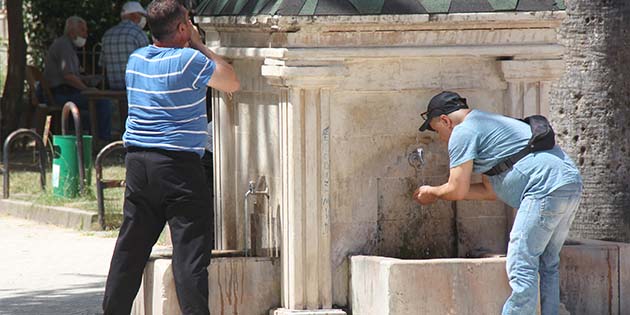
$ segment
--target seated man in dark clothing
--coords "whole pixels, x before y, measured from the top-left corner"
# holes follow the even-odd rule
[[[88,103],[87,98],[81,94],[81,91],[91,88],[83,80],[87,78],[80,75],[80,66],[78,57],[75,48],[84,47],[87,36],[87,24],[81,17],[73,16],[67,19],[65,24],[64,35],[57,38],[49,48],[46,59],[44,74],[44,79],[49,83],[55,102],[62,107],[66,102],[70,101],[74,102],[85,116],[82,119],[82,126],[89,128]],[[111,138],[111,123],[112,107],[110,101],[98,101],[96,105],[98,124],[99,141],[109,141]]]

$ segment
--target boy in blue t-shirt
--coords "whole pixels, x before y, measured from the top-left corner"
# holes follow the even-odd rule
[[[436,132],[442,141],[447,142],[450,161],[450,173],[448,182],[440,186],[422,186],[415,191],[412,199],[425,206],[439,199],[450,200],[493,200],[498,198],[518,210],[510,236],[507,257],[507,270],[512,293],[504,305],[503,314],[534,314],[537,305],[539,276],[542,314],[557,314],[559,306],[559,280],[558,271],[560,250],[567,236],[581,197],[582,183],[579,171],[567,154],[558,145],[549,150],[529,153],[507,170],[492,176],[482,176],[482,183],[470,184],[472,173],[485,173],[501,162],[525,148],[532,135],[529,125],[519,120],[492,113],[469,109],[464,98],[453,92],[442,92],[431,99],[426,112],[421,116],[425,120],[419,131],[430,130]]]

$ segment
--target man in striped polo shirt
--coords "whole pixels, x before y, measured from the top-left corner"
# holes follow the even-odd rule
[[[188,11],[176,0],[155,0],[148,6],[147,18],[155,44],[137,50],[130,56],[126,72],[129,112],[123,139],[128,151],[126,158],[126,186],[124,208],[124,219],[112,258],[103,304],[105,314],[129,314],[140,284],[143,270],[150,253],[166,222],[170,227],[173,245],[172,265],[178,299],[183,314],[209,314],[207,268],[213,243],[213,217],[212,208],[200,160],[207,142],[205,101],[207,86],[229,93],[239,90],[240,84],[232,67],[203,44],[197,31],[190,22]]]

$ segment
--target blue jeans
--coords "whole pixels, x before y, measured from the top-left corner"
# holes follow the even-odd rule
[[[75,89],[67,89],[64,91],[53,91],[53,95],[55,99],[55,102],[61,106],[65,105],[66,102],[71,101],[77,105],[81,113],[81,119],[82,129],[90,130],[90,122],[88,110],[89,110],[88,101],[86,97],[82,95],[80,91]],[[98,127],[99,140],[107,141],[111,140],[112,105],[109,100],[108,100],[98,100],[96,103],[96,114]]]
[[[563,185],[545,198],[525,197],[518,210],[510,236],[507,257],[507,271],[512,292],[503,308],[502,315],[525,315],[536,314],[538,296],[539,274],[540,278],[541,307],[542,315],[554,315],[558,313],[559,303],[559,271],[560,251],[566,238],[580,202],[582,187],[581,183]]]

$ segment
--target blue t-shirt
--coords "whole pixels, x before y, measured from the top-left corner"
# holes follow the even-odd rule
[[[138,49],[130,55],[125,77],[127,90],[129,112],[126,124],[126,129],[123,139],[125,146],[134,146],[169,150],[194,152],[202,156],[208,139],[207,130],[206,98],[207,84],[215,70],[215,63],[200,52],[190,48],[162,48],[152,45]]]
[[[450,167],[453,168],[473,159],[473,173],[484,173],[508,157],[516,153],[525,147],[531,137],[531,130],[529,125],[521,121],[501,115],[476,110],[472,110],[461,123],[454,128],[448,144]],[[581,178],[578,170],[568,155],[560,147],[556,146],[549,150],[531,153],[516,163],[512,169],[489,178],[497,197],[512,207],[518,208],[523,197],[532,196],[542,198],[562,186],[572,183],[581,183]]]

